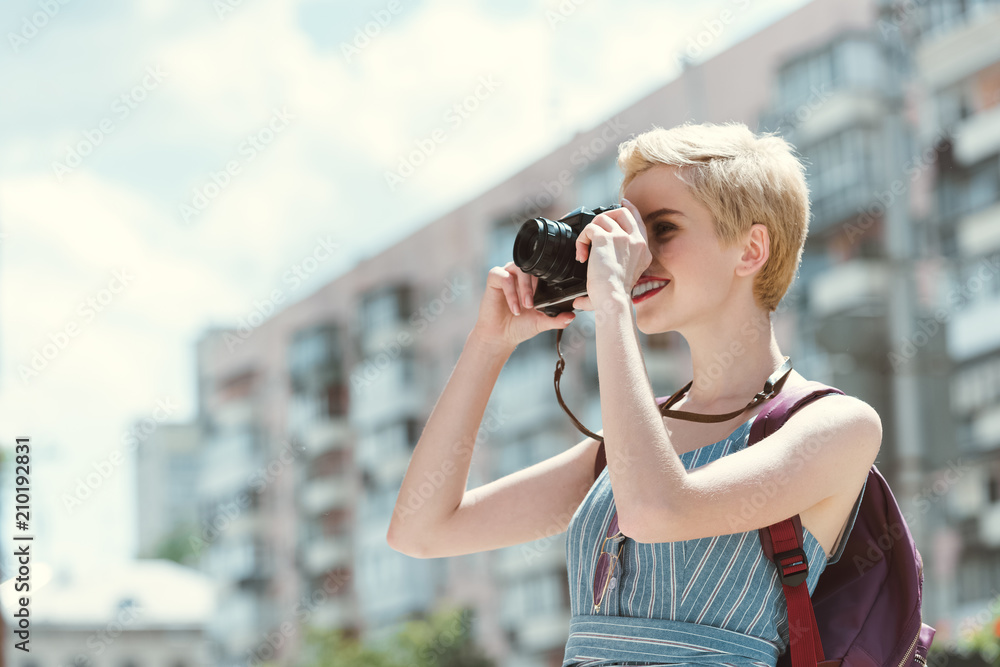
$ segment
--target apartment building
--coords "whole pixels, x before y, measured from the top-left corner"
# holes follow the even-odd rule
[[[170,541],[174,542],[178,551],[185,546],[183,534],[197,524],[197,506],[194,500],[197,489],[198,471],[200,467],[199,428],[195,423],[162,424],[140,443],[136,451],[136,467],[138,516],[142,518],[138,523],[138,550],[141,557],[155,557],[170,549]]]
[[[927,267],[927,291],[910,344],[919,351],[938,341],[946,341],[947,363],[942,381],[955,430],[950,450],[939,439],[929,450],[929,493],[937,566],[930,601],[955,633],[971,624],[968,619],[994,607],[1000,591],[1000,439],[1000,39],[1000,1],[929,0],[912,14],[914,72],[924,94],[919,135],[921,152],[933,166],[933,195],[929,200],[924,242],[935,249],[938,259]]]
[[[524,546],[446,559],[413,560],[388,548],[384,537],[410,455],[475,321],[489,268],[509,262],[516,228],[534,215],[556,218],[578,206],[614,202],[620,177],[615,162],[617,144],[639,131],[691,121],[742,121],[754,130],[778,130],[806,157],[814,213],[800,275],[773,318],[779,343],[804,375],[839,387],[873,405],[883,418],[884,438],[878,465],[909,514],[927,573],[925,619],[937,627],[957,613],[955,605],[981,603],[982,582],[999,570],[985,557],[962,554],[961,576],[953,555],[972,529],[949,526],[954,494],[981,536],[992,539],[990,516],[976,518],[1000,493],[984,466],[964,476],[953,494],[927,492],[955,454],[955,423],[965,452],[996,433],[996,328],[987,326],[997,293],[984,288],[947,325],[947,336],[916,333],[942,297],[997,248],[996,143],[994,48],[983,46],[996,18],[979,3],[930,3],[911,17],[877,2],[815,0],[704,62],[689,62],[678,78],[385,250],[259,325],[228,350],[225,332],[213,332],[200,345],[206,460],[224,468],[199,490],[206,524],[224,515],[226,503],[257,487],[254,499],[205,550],[227,585],[215,635],[231,657],[252,654],[298,604],[308,625],[345,629],[376,644],[447,597],[475,610],[473,636],[503,666],[538,667],[561,664],[569,618],[564,534],[544,534]],[[554,398],[555,334],[550,331],[520,345],[500,375],[477,438],[467,488],[473,488],[558,453],[583,439]],[[582,312],[563,335],[562,397],[589,430],[601,428],[592,316]],[[679,336],[640,336],[654,393],[665,396],[687,381],[688,351]],[[954,148],[940,149],[932,118],[940,112],[958,123]],[[282,450],[295,460],[291,470],[255,484],[253,473],[281,460]],[[299,631],[274,653],[289,661],[302,639]],[[951,598],[948,576],[967,579],[967,593]],[[917,44],[918,77],[909,78],[904,64]],[[905,28],[907,39],[895,42],[886,25]],[[910,161],[929,147],[934,159]],[[419,507],[421,497],[400,499]]]

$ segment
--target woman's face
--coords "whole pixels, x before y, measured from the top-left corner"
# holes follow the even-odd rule
[[[671,331],[684,332],[692,328],[711,327],[713,320],[738,298],[734,270],[743,253],[740,243],[728,248],[722,248],[715,232],[713,218],[708,209],[695,200],[687,185],[677,178],[675,166],[657,165],[646,170],[633,179],[624,192],[624,196],[637,207],[646,227],[648,244],[653,259],[643,275],[671,281],[665,287],[634,304],[638,329],[647,334]]]

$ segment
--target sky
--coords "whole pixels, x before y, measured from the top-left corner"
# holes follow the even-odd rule
[[[801,0],[622,1],[574,0],[379,0],[375,1],[155,0],[7,0],[0,12],[0,277],[0,446],[10,452],[16,436],[32,438],[32,531],[38,536],[36,559],[58,565],[127,560],[136,550],[130,430],[139,419],[160,423],[193,419],[196,407],[194,341],[209,326],[234,326],[254,311],[254,302],[279,287],[295,302],[357,264],[512,174],[674,78],[692,36],[709,29],[713,39],[698,58],[707,58],[805,3]],[[314,271],[289,279],[289,272],[308,256],[320,258]],[[2,516],[0,535],[9,536],[14,516]],[[0,502],[6,515],[13,500],[8,488]]]

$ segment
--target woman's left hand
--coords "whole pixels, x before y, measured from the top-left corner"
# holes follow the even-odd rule
[[[590,259],[587,270],[587,296],[577,297],[573,302],[573,307],[580,310],[595,310],[617,295],[623,295],[631,305],[631,290],[651,262],[652,258],[643,221],[636,207],[626,199],[622,199],[623,207],[596,216],[580,233],[576,242],[576,259],[581,262]]]

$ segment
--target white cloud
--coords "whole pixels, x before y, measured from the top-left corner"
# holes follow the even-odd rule
[[[423,219],[419,216],[469,198],[571,137],[576,130],[595,125],[672,76],[688,35],[728,2],[584,3],[553,27],[544,13],[567,3],[538,1],[532,11],[487,12],[471,3],[428,0],[399,14],[349,62],[336,44],[318,44],[302,29],[296,3],[243,2],[220,21],[210,6],[143,0],[116,13],[73,4],[0,73],[0,83],[17,104],[0,107],[0,122],[16,127],[0,143],[0,305],[0,438],[24,433],[60,447],[61,484],[113,446],[133,418],[147,414],[158,397],[173,395],[188,413],[193,408],[191,342],[206,322],[234,322],[249,311],[252,300],[280,287],[295,299],[311,291],[363,249],[377,250]],[[142,82],[146,66],[161,65],[167,78],[62,182],[54,177],[50,165],[110,113],[113,101]],[[79,316],[80,301],[98,294],[121,267],[135,273],[135,282],[119,295],[26,387],[17,368]],[[293,294],[281,278],[326,233],[344,249]],[[439,127],[446,137],[394,193],[388,189],[383,175]],[[183,226],[179,209],[234,159],[241,169],[190,225]],[[251,162],[240,150],[241,141],[266,127],[273,110],[285,108],[295,117]],[[476,93],[483,76],[499,85],[457,124],[444,117],[449,108]],[[127,499],[121,482],[81,515],[95,519]],[[745,20],[797,3],[789,0],[753,3]],[[104,526],[121,538],[130,526]],[[78,524],[72,537],[83,540],[90,533]],[[8,8],[7,24],[16,24],[21,16]],[[353,25],[340,25],[337,34],[354,35]],[[722,40],[740,34],[736,23]]]

